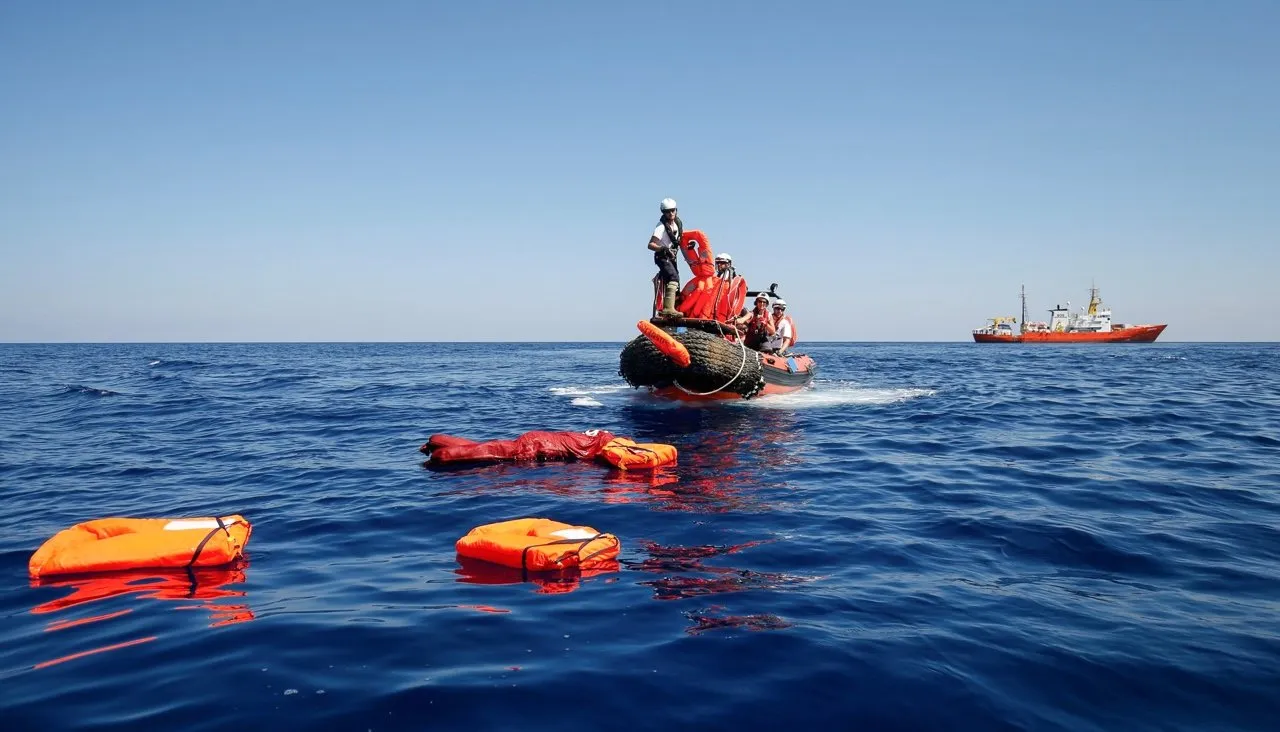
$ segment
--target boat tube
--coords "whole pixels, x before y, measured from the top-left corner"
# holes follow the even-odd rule
[[[639,336],[626,345],[620,355],[620,375],[634,388],[646,387],[656,395],[677,400],[694,401],[713,399],[753,398],[759,396],[792,392],[808,386],[816,373],[816,365],[810,357],[802,354],[767,354],[749,348],[726,331],[727,326],[713,321],[683,319],[661,323],[666,329],[684,328],[683,332],[667,333],[686,349],[690,357],[689,366],[682,366],[657,347],[647,335]]]

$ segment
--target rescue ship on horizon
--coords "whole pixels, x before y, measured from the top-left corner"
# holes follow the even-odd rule
[[[1112,322],[1112,310],[1103,306],[1097,287],[1090,287],[1090,303],[1074,316],[1070,311],[1070,301],[1066,307],[1058,305],[1049,310],[1050,321],[1028,322],[1025,289],[1021,290],[1022,310],[1021,327],[1016,332],[1013,326],[1019,322],[1012,316],[992,317],[988,325],[971,332],[976,343],[1074,343],[1087,342],[1110,343],[1153,343],[1168,325],[1164,324],[1130,325]]]

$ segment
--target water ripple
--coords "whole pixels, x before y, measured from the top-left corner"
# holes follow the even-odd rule
[[[823,372],[812,389],[779,398],[688,408],[655,401],[617,377],[618,344],[0,345],[0,469],[8,529],[1,533],[0,713],[12,729],[328,729],[543,728],[604,723],[618,729],[819,725],[874,729],[1076,730],[1271,729],[1280,710],[1280,461],[1280,348],[1266,344],[994,349],[965,344],[810,344]],[[25,562],[44,539],[76,522],[109,515],[190,516],[241,513],[255,524],[247,559],[235,567],[187,572],[142,571],[30,581]],[[415,448],[435,431],[493,440],[533,429],[594,429],[679,447],[678,466],[637,474],[590,462],[432,470]],[[453,545],[471,526],[520,516],[546,516],[615,533],[623,542],[617,565],[537,577],[457,558]]]

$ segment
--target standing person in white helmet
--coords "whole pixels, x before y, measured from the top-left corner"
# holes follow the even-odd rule
[[[683,224],[677,213],[677,202],[669,197],[660,202],[661,218],[648,243],[648,248],[654,252],[654,262],[659,267],[655,279],[663,296],[663,306],[658,314],[667,318],[675,318],[682,317],[682,313],[676,309],[675,303],[680,280],[676,257],[683,232]]]

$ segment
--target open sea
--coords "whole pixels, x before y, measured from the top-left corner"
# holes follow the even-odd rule
[[[25,730],[777,730],[1277,730],[1280,716],[1280,344],[1172,344],[1144,345],[802,344],[821,369],[813,390],[710,407],[672,406],[627,387],[617,372],[621,342],[557,344],[248,344],[0,345],[0,728]],[[26,561],[45,539],[75,523],[107,516],[179,517],[238,514],[254,525],[245,563],[191,574],[144,571],[31,582]],[[453,544],[474,526],[518,517],[545,517],[613,533],[622,540],[619,571],[538,581],[462,568]],[[597,463],[514,464],[443,471],[426,469],[417,448],[434,432],[497,440],[530,430],[593,430],[678,447],[679,466],[654,473],[619,473]]]

